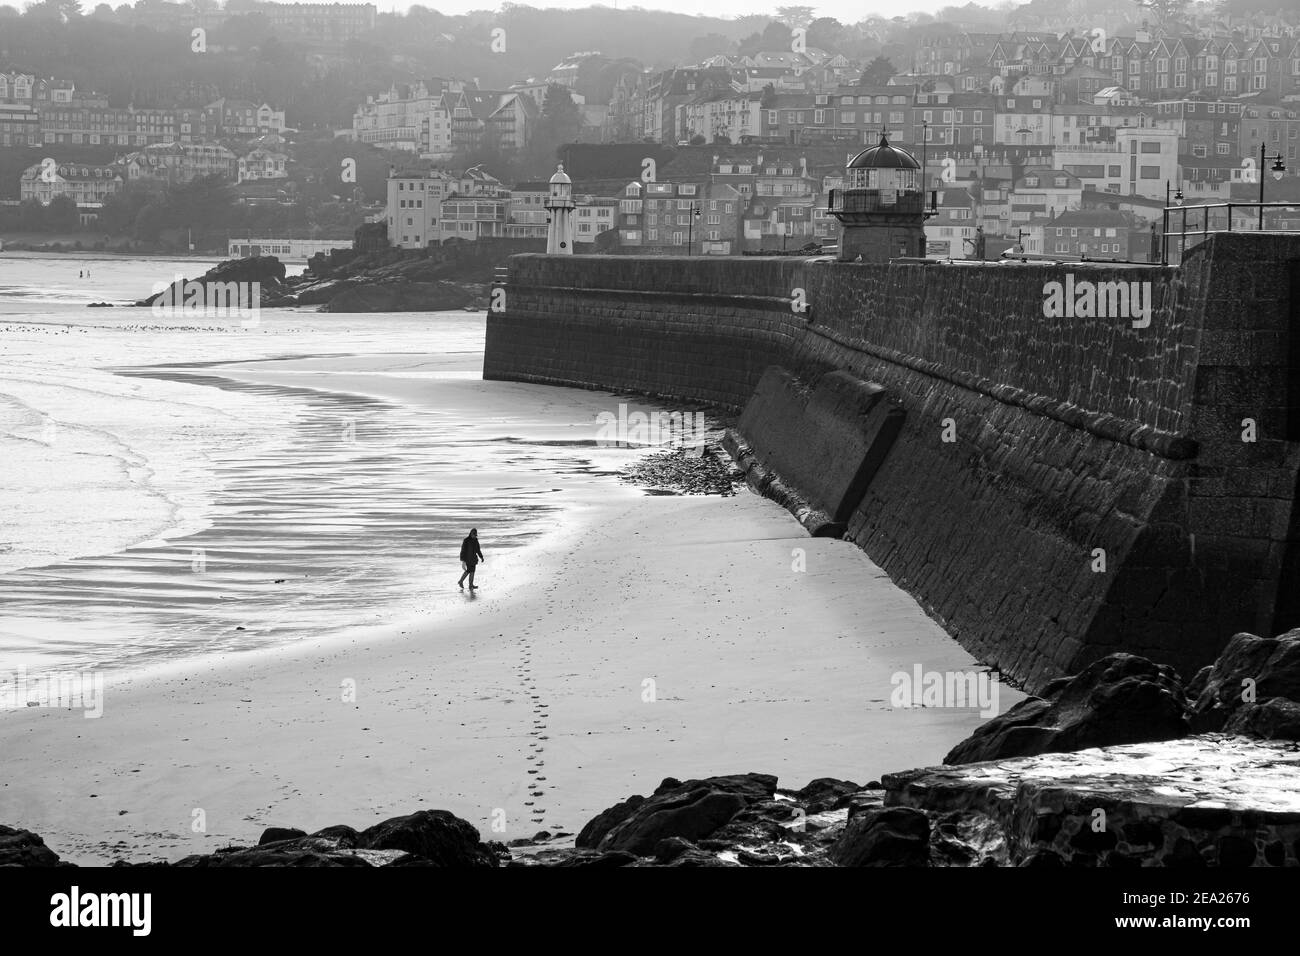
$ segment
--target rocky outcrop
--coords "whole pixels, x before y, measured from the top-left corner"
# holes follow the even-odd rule
[[[307,836],[306,832],[295,828],[270,827],[264,830],[258,842],[258,846],[289,840],[296,839]]]
[[[224,261],[196,279],[201,283],[259,283],[259,306],[265,308],[321,306],[321,311],[345,313],[422,312],[446,311],[481,305],[487,295],[481,286],[449,281],[455,273],[454,264],[418,257],[387,261],[381,258],[375,264],[361,258],[352,269],[340,268],[325,275],[307,274],[286,278],[286,266],[273,256],[259,256]],[[151,306],[163,292],[157,292],[135,303],[139,306]]]
[[[412,857],[429,861],[432,865],[451,867],[489,867],[497,865],[496,856],[481,843],[478,832],[472,825],[446,811],[432,810],[389,819],[362,832],[359,837],[359,846],[372,850],[404,851]]]
[[[427,312],[455,310],[470,304],[472,297],[463,288],[446,282],[422,282],[392,281],[358,284],[331,298],[321,311],[340,313]]]
[[[1300,792],[1295,783],[1300,758],[1293,743],[1204,734],[1171,741],[914,770],[885,776],[888,805],[925,812],[932,820],[932,844],[944,839],[963,846],[970,862],[949,865],[1076,866],[1300,866]]]
[[[1268,738],[1300,739],[1300,629],[1294,629],[1272,639],[1241,632],[1232,638],[1218,658],[1199,681],[1197,695],[1191,709],[1192,726],[1199,732],[1222,731],[1256,735]]]
[[[259,283],[260,304],[265,305],[281,296],[286,276],[286,266],[276,256],[257,256],[223,261],[194,280],[203,284],[214,283]],[[135,306],[151,306],[163,293],[164,289],[136,302]]]
[[[793,794],[794,801],[803,807],[807,814],[817,814],[849,806],[854,796],[864,789],[861,785],[845,780],[825,777],[815,779]]]
[[[636,804],[624,816],[620,811],[606,818],[612,820],[623,816],[605,830],[584,828],[585,845],[601,850],[623,850],[639,855],[651,855],[662,840],[677,836],[692,841],[710,836],[727,824],[742,810],[760,801],[770,800],[775,792],[777,779],[771,775],[752,773],[681,782],[672,778],[665,779],[650,797]]]
[[[724,867],[1227,866],[1300,866],[1300,792],[1296,787],[1296,744],[1208,734],[1169,741],[912,770],[884,777],[884,789],[823,777],[798,790],[778,790],[774,776],[754,773],[687,780],[666,779],[652,795],[623,801],[592,820],[572,847],[546,831],[504,844],[482,841],[473,826],[445,811],[424,811],[393,818],[362,831],[341,824],[306,834],[297,829],[268,827],[255,847],[236,846],[146,866],[218,867],[364,867],[525,868]],[[0,866],[66,866],[34,833],[0,826]]]
[[[1300,740],[1300,703],[1281,697],[1275,697],[1261,703],[1243,705],[1228,719],[1223,728],[1224,733],[1237,734],[1269,740]]]
[[[1002,715],[993,718],[952,749],[944,759],[944,764],[958,764],[1141,742],[1170,740],[1185,736],[1191,731],[1183,683],[1173,668],[1122,652],[1103,658],[1072,677],[1058,679],[1045,686],[1042,697],[1027,698]]]
[[[830,849],[829,856],[837,865],[851,867],[874,866],[927,866],[929,858],[930,820],[924,812],[906,807],[890,807],[871,810],[857,815],[847,826],[842,836]]]
[[[635,795],[607,809],[588,822],[579,833],[575,841],[575,847],[595,849],[603,838],[612,830],[627,820],[640,805],[646,802],[646,798],[640,795]]]
[[[62,863],[57,853],[48,848],[41,837],[31,831],[0,825],[0,867],[43,867],[66,866],[71,864]]]
[[[483,844],[476,829],[466,821],[442,810],[423,811],[392,818],[359,832],[347,825],[330,826],[309,835],[296,828],[271,827],[264,831],[256,847],[228,847],[212,853],[186,857],[173,865],[188,867],[320,867],[417,866],[471,868],[495,867],[508,852],[500,844]]]

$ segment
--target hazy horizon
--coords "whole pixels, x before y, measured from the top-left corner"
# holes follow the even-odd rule
[[[774,4],[766,10],[758,10],[744,0],[719,0],[710,4],[707,14],[701,14],[698,3],[688,0],[656,0],[652,3],[624,3],[615,0],[605,3],[592,3],[587,0],[543,0],[543,2],[518,4],[539,9],[580,9],[593,6],[600,6],[618,9],[635,9],[707,17],[734,18],[765,13],[775,16],[776,8],[786,4]],[[900,0],[877,9],[845,0],[834,0],[813,6],[816,17],[832,17],[846,24],[856,23],[873,16],[903,16],[916,12],[933,13],[946,7],[965,5],[951,0]],[[378,0],[374,3],[380,12],[404,11],[418,5],[444,14],[456,16],[474,11],[497,10],[502,5],[485,3],[480,0],[453,0],[449,2],[402,2],[398,0]],[[0,5],[22,10],[27,4],[18,0],[0,0]],[[95,0],[82,0],[82,11],[89,12],[99,4]],[[123,5],[134,7],[134,3],[105,1],[115,9]],[[991,8],[1001,4],[990,2],[979,4]],[[365,2],[365,0],[341,0],[341,2]],[[292,0],[269,0],[269,2],[292,2]]]

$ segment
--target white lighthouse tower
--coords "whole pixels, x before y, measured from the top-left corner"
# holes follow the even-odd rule
[[[556,173],[549,180],[550,192],[544,206],[549,211],[547,250],[547,254],[573,254],[573,229],[572,215],[575,205],[572,195],[572,185],[570,177],[564,172],[563,164],[558,164]]]

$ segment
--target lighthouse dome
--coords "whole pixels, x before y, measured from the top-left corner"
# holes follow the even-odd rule
[[[571,178],[565,173],[563,164],[558,164],[556,173],[550,178],[549,183],[553,185],[558,184],[571,184]]]
[[[847,169],[881,169],[885,168],[904,169],[919,169],[920,165],[913,155],[906,150],[889,144],[886,135],[882,134],[879,144],[864,150],[852,159]]]

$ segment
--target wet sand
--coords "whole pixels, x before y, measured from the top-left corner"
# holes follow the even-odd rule
[[[86,719],[80,711],[33,708],[0,714],[4,772],[0,787],[0,821],[36,830],[63,858],[82,863],[169,858],[255,840],[264,826],[363,825],[421,808],[445,808],[469,820],[488,838],[509,840],[543,830],[576,832],[595,813],[635,792],[647,793],[664,777],[752,771],[775,772],[784,786],[800,786],[815,776],[842,776],[864,783],[886,771],[935,763],[984,719],[972,709],[893,708],[890,677],[898,671],[971,669],[976,664],[860,551],[845,542],[808,538],[786,511],[747,492],[727,499],[643,496],[609,478],[568,497],[562,522],[519,548],[495,550],[488,535],[477,596],[457,590],[458,564],[430,568],[427,603],[404,622],[265,649],[221,653],[110,681],[100,719]],[[410,355],[277,363],[239,372],[249,380],[340,390],[421,407],[427,384],[402,373]],[[536,402],[566,392],[520,386]],[[1003,687],[1001,710],[1020,697]]]

